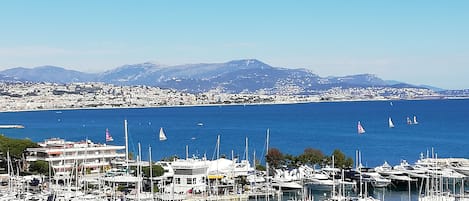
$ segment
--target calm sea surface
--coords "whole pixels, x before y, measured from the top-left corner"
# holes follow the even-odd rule
[[[115,141],[109,144],[124,145],[124,119],[128,119],[129,142],[130,152],[138,153],[137,144],[141,142],[143,159],[147,159],[148,147],[152,146],[154,160],[173,155],[184,157],[186,144],[188,146],[190,155],[213,157],[218,134],[221,139],[220,151],[231,158],[231,150],[236,155],[244,156],[245,137],[249,138],[249,154],[251,158],[255,149],[258,158],[265,153],[266,130],[270,128],[270,146],[280,149],[283,153],[300,154],[307,147],[320,149],[326,154],[330,154],[335,149],[340,149],[349,156],[354,157],[356,149],[361,149],[363,165],[374,166],[381,165],[385,160],[395,166],[402,158],[414,163],[420,155],[433,147],[440,157],[469,157],[469,100],[426,100],[424,101],[393,101],[351,102],[317,103],[278,105],[257,105],[147,108],[141,109],[110,109],[9,112],[0,113],[0,124],[23,124],[25,129],[0,129],[0,133],[13,138],[29,138],[35,141],[42,141],[47,138],[58,137],[74,141],[89,139],[99,143],[105,143],[105,129],[108,128]],[[418,116],[419,125],[406,125],[406,117]],[[159,141],[157,135],[160,127],[164,128],[168,141]],[[360,120],[367,133],[361,135],[357,134],[357,124]],[[396,128],[388,128],[388,117],[393,119]]]
[[[53,111],[7,112],[0,113],[0,124],[23,124],[25,129],[0,129],[0,133],[13,138],[28,138],[38,142],[47,138],[58,137],[73,141],[89,139],[98,143],[105,143],[105,129],[108,128],[115,141],[109,144],[124,145],[124,119],[128,119],[129,143],[130,151],[138,153],[137,144],[141,143],[143,159],[147,159],[148,147],[152,146],[153,160],[174,155],[184,157],[186,144],[191,155],[214,157],[217,135],[221,138],[220,152],[230,157],[232,150],[235,155],[244,156],[245,137],[249,137],[249,150],[250,160],[255,150],[258,159],[265,154],[266,129],[270,129],[270,146],[280,149],[284,153],[299,155],[307,147],[319,149],[329,155],[335,149],[340,149],[350,157],[354,157],[356,149],[361,150],[363,164],[369,166],[381,165],[385,160],[395,166],[402,158],[414,163],[419,157],[420,153],[425,153],[433,147],[440,157],[469,157],[469,100],[426,100],[424,101],[392,101],[316,103],[280,105],[212,106],[196,107],[172,107],[133,109],[57,110]],[[388,191],[376,190],[373,195],[381,199],[385,193],[385,200],[398,201],[408,201],[408,191]],[[164,127],[168,140],[158,141],[158,132],[160,127]],[[406,118],[416,115],[419,125],[406,125]],[[366,131],[363,135],[357,134],[357,124],[360,120]],[[393,119],[396,128],[388,128],[388,117]],[[317,193],[314,198],[319,201],[325,198],[322,193]],[[412,201],[417,199],[416,191],[412,191]]]

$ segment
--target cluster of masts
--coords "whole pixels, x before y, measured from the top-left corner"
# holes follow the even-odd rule
[[[128,156],[127,143],[127,120],[124,124],[126,139],[126,158],[119,168],[106,170],[105,175],[100,175],[101,172],[92,179],[86,178],[83,169],[80,174],[76,171],[65,176],[65,184],[58,186],[59,175],[55,174],[49,181],[55,181],[56,185],[49,184],[42,194],[26,195],[25,185],[17,185],[11,189],[21,189],[21,193],[9,194],[7,200],[14,200],[22,195],[31,197],[20,200],[49,200],[51,195],[53,200],[85,200],[86,195],[92,200],[115,200],[123,198],[127,200],[180,200],[200,197],[204,197],[207,201],[211,195],[220,198],[224,196],[232,200],[246,200],[253,196],[268,200],[275,195],[280,195],[283,189],[294,189],[302,191],[303,200],[312,200],[310,190],[332,191],[331,200],[343,201],[348,200],[377,200],[367,194],[368,185],[375,188],[389,187],[392,182],[416,183],[420,181],[422,199],[427,198],[419,201],[435,201],[431,197],[441,192],[450,190],[455,194],[456,190],[442,187],[443,178],[458,180],[461,189],[464,189],[464,179],[469,176],[469,159],[440,159],[432,152],[430,159],[428,152],[426,158],[422,156],[413,166],[404,161],[392,168],[386,161],[383,165],[373,168],[366,168],[361,165],[361,155],[357,150],[355,169],[339,169],[334,166],[334,157],[332,161],[332,167],[325,167],[318,169],[307,165],[303,165],[294,170],[278,169],[271,169],[266,163],[267,171],[258,171],[251,167],[248,157],[248,141],[246,137],[246,160],[239,161],[232,156],[232,160],[220,158],[219,152],[220,136],[217,137],[216,160],[212,160],[189,158],[178,160],[167,162],[157,162],[164,168],[166,173],[161,177],[143,176],[142,166],[149,166],[152,174],[151,168],[154,164],[151,160],[151,146],[149,150],[149,162],[142,161],[140,144],[136,162],[132,166]],[[134,183],[133,194],[129,195],[118,193],[117,186],[125,186],[124,183]],[[351,198],[344,193],[352,189],[357,189],[358,197]],[[238,177],[246,178],[248,185],[239,189]],[[160,181],[158,194],[153,193],[153,183],[156,179]],[[11,174],[9,184],[24,181]],[[143,184],[145,180],[150,182],[151,190],[143,191]],[[137,176],[131,175],[129,166],[136,167]],[[90,183],[96,184],[98,189],[86,189]],[[267,130],[266,143],[267,151],[269,144],[269,130]],[[164,132],[161,128],[159,135],[163,134],[166,139]],[[464,192],[457,195],[464,197]],[[234,193],[223,194],[222,191]],[[307,194],[304,189],[309,189]]]

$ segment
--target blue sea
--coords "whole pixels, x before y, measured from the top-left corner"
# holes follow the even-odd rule
[[[249,138],[249,155],[251,160],[255,150],[258,160],[265,154],[266,134],[268,128],[270,132],[270,147],[278,148],[281,152],[296,155],[302,153],[304,149],[309,147],[318,149],[328,156],[335,149],[339,149],[354,159],[356,149],[362,152],[362,164],[369,166],[377,166],[386,161],[392,165],[396,165],[403,159],[414,163],[419,157],[420,153],[425,153],[433,148],[439,157],[469,157],[469,100],[424,100],[420,101],[391,101],[332,102],[274,105],[239,105],[143,108],[129,109],[92,109],[15,112],[0,112],[0,124],[23,124],[25,129],[0,129],[0,133],[13,138],[28,138],[37,142],[50,138],[57,137],[72,141],[76,141],[89,139],[97,143],[105,143],[105,131],[107,127],[115,140],[108,144],[124,145],[124,119],[128,120],[129,150],[138,154],[137,144],[141,143],[143,159],[148,159],[148,146],[152,147],[153,160],[175,155],[185,157],[186,144],[189,149],[189,156],[205,156],[210,159],[214,156],[217,138],[220,134],[220,152],[230,158],[232,153],[243,158],[245,151],[245,137]],[[160,127],[164,128],[167,137],[167,141],[158,141],[158,134]],[[420,123],[416,125],[406,125],[406,118],[415,116]],[[359,120],[367,132],[361,135],[357,133],[357,124]],[[393,119],[395,128],[388,128],[388,117]]]

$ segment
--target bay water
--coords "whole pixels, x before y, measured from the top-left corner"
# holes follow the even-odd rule
[[[386,161],[392,165],[396,165],[404,159],[412,163],[433,148],[439,157],[460,157],[469,158],[469,100],[423,100],[407,101],[391,101],[320,102],[312,103],[264,105],[236,105],[113,109],[46,110],[40,111],[0,112],[0,124],[23,124],[25,129],[0,129],[0,133],[13,138],[28,138],[37,142],[56,137],[72,141],[90,140],[96,143],[105,143],[105,129],[109,129],[114,141],[107,144],[124,145],[124,119],[128,120],[129,150],[136,155],[138,142],[142,147],[142,158],[146,160],[148,155],[148,147],[152,146],[153,160],[176,155],[184,158],[188,146],[190,156],[214,158],[217,136],[220,136],[220,153],[230,158],[232,153],[244,160],[245,148],[245,137],[249,139],[249,156],[251,161],[255,150],[257,159],[264,161],[267,128],[270,133],[270,146],[278,149],[283,153],[297,155],[302,153],[304,149],[309,147],[321,150],[325,154],[330,155],[334,149],[340,149],[348,156],[354,158],[356,149],[361,151],[363,165],[372,167],[380,165]],[[387,200],[408,200],[407,192],[390,192],[386,194]],[[159,141],[158,134],[162,126],[168,139],[164,141]],[[405,118],[415,116],[419,124],[408,125]],[[366,131],[363,135],[357,133],[357,121],[360,121]],[[390,116],[393,120],[395,127],[390,129],[387,122]],[[416,199],[415,192],[412,199]]]

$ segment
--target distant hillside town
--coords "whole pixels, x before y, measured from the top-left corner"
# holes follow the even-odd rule
[[[50,109],[83,108],[106,108],[139,107],[178,106],[206,105],[217,104],[270,104],[312,102],[325,101],[346,101],[369,100],[388,100],[441,98],[443,97],[429,89],[419,88],[366,87],[362,88],[342,88],[338,87],[322,91],[316,94],[306,95],[291,95],[260,93],[255,94],[251,93],[244,93],[234,94],[213,90],[201,93],[194,93],[182,92],[177,90],[146,86],[120,86],[102,83],[75,83],[67,84],[45,83],[0,83],[0,111],[7,111],[31,110]]]

